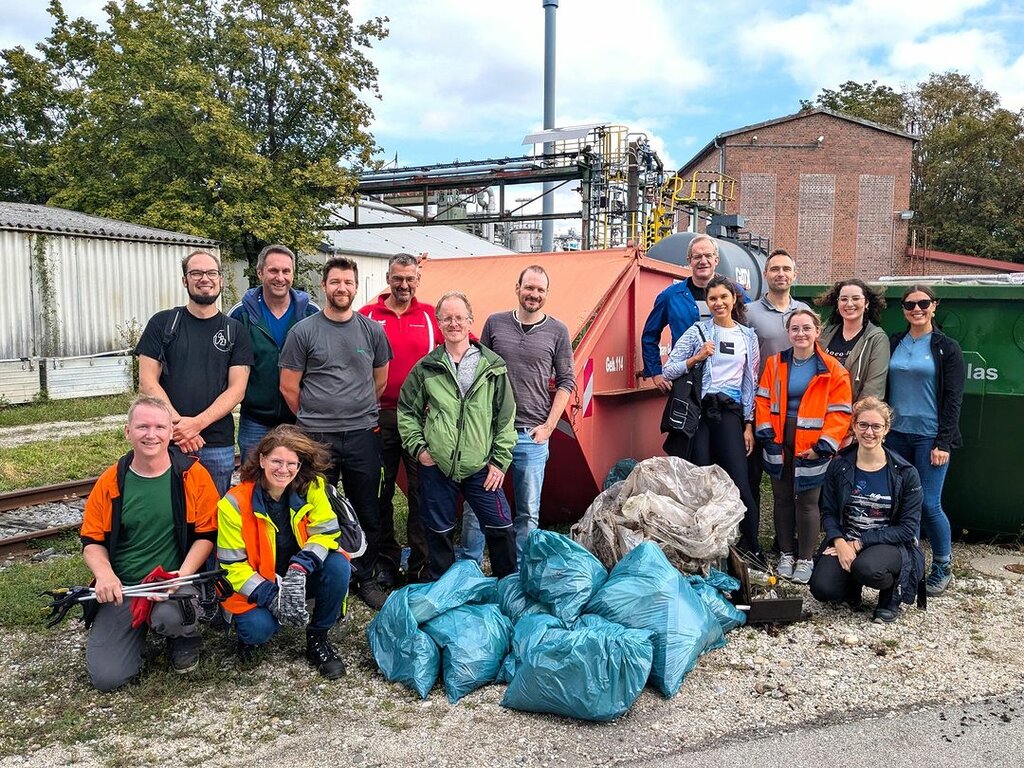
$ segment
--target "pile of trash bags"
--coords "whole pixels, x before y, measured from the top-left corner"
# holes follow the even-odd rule
[[[459,561],[436,583],[410,585],[394,592],[368,627],[369,646],[380,670],[389,681],[402,682],[425,699],[440,677],[452,704],[475,689],[493,682],[508,683],[502,706],[596,721],[612,720],[627,712],[648,682],[666,697],[674,696],[701,654],[725,645],[724,633],[744,622],[744,614],[730,604],[726,594],[740,587],[738,581],[713,569],[707,577],[682,575],[653,541],[639,544],[609,572],[596,557],[571,539],[553,532],[537,530],[529,534],[518,572],[500,580],[483,576],[475,561]]]
[[[570,532],[573,539],[595,554],[606,567],[611,568],[643,541],[656,541],[674,566],[687,573],[708,573],[712,563],[727,557],[729,546],[739,538],[739,525],[746,511],[738,490],[726,471],[717,465],[699,467],[677,457],[652,457],[636,464],[625,480],[613,483],[597,497]]]

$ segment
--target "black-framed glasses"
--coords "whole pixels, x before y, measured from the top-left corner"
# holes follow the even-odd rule
[[[218,279],[222,275],[221,270],[217,269],[213,269],[209,270],[190,270],[186,273],[187,277],[196,282],[204,276],[212,280]]]
[[[886,425],[879,423],[872,423],[859,421],[854,424],[859,431],[866,432],[879,433],[884,431]]]
[[[934,302],[934,300],[928,298],[914,301],[908,300],[903,300],[902,305],[903,309],[907,311],[911,311],[916,307],[922,310],[928,309]]]

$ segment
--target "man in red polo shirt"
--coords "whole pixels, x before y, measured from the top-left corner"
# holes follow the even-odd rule
[[[397,423],[397,402],[402,385],[414,365],[443,340],[432,305],[418,301],[415,296],[419,281],[419,265],[417,257],[401,252],[390,259],[387,277],[390,293],[383,293],[376,301],[361,308],[359,312],[381,324],[391,345],[394,356],[390,362],[387,383],[380,402],[379,424],[381,432],[384,477],[379,502],[381,534],[378,567],[378,581],[383,586],[395,586],[400,575],[401,549],[395,537],[393,498],[400,460],[404,464],[408,480],[407,491],[408,504],[407,539],[411,550],[407,572],[409,582],[427,580],[427,545],[419,508],[417,461],[402,450]]]

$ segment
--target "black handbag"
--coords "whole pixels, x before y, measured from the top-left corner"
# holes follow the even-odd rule
[[[701,391],[704,362],[695,365],[686,373],[673,381],[672,389],[667,399],[661,422],[661,432],[666,433],[676,432],[692,438],[698,428],[701,412]],[[702,329],[698,326],[702,344],[706,342]]]

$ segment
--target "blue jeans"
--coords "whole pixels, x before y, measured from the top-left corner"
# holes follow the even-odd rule
[[[341,613],[348,591],[351,569],[348,559],[338,552],[329,552],[322,567],[315,573],[307,576],[307,597],[315,599],[315,605],[308,628],[312,630],[327,630],[336,623]],[[268,641],[281,626],[267,608],[257,607],[252,610],[233,617],[239,639],[248,645],[260,645]]]
[[[549,450],[548,440],[541,444],[536,444],[525,429],[517,429],[518,439],[513,449],[510,471],[512,476],[515,505],[513,517],[516,545],[516,562],[520,561],[528,534],[538,527],[542,487]],[[464,508],[462,534],[462,545],[458,553],[459,559],[473,559],[482,564],[484,540],[478,518],[467,503]]]
[[[886,446],[913,465],[921,477],[923,498],[921,522],[930,543],[934,560],[948,562],[951,556],[951,530],[949,521],[941,505],[941,496],[945,477],[948,470],[949,463],[939,466],[932,466],[930,459],[930,453],[934,441],[934,437],[898,432],[894,430],[886,436]]]
[[[243,415],[239,419],[237,431],[237,440],[240,456],[243,463],[248,456],[250,451],[255,450],[261,440],[272,427],[263,424]]]
[[[196,456],[201,464],[210,473],[219,496],[223,497],[230,488],[232,475],[235,467],[235,456],[234,445],[217,447],[205,446],[198,451],[190,455]],[[173,442],[170,447],[170,451],[181,453],[180,449]]]

